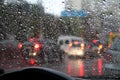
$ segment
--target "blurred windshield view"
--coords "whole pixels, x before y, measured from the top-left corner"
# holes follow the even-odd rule
[[[20,68],[30,66],[35,66],[51,68],[56,70],[61,71],[71,76],[77,77],[90,76],[96,76],[109,75],[107,76],[119,75],[120,66],[120,62],[119,58],[120,56],[120,29],[120,0],[0,0],[0,67],[6,71]]]

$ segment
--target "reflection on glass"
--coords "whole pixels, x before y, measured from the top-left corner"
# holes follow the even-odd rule
[[[84,62],[81,60],[69,60],[67,64],[67,74],[73,76],[84,76],[85,74]]]
[[[102,70],[103,64],[102,59],[98,59],[98,75],[102,75]]]
[[[72,60],[68,59],[70,60],[67,62],[67,74],[71,76],[81,76],[81,77],[93,75],[91,76],[102,75],[103,75],[103,62],[101,58],[98,58],[98,59],[91,61],[86,62],[88,61],[84,62],[86,61],[79,59]]]

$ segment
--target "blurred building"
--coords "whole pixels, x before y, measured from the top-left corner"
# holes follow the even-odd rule
[[[111,31],[117,31],[120,25],[120,17],[119,19],[120,15],[120,0],[83,0],[82,4],[82,8],[88,11],[91,18],[90,19],[88,22],[90,25],[90,27],[98,31],[99,32],[98,36],[101,40],[102,38],[102,41],[106,41],[104,40],[108,38],[105,36],[105,35],[109,33]],[[101,35],[102,33],[102,37]]]
[[[65,3],[65,9],[68,10],[68,9],[75,10],[81,10],[82,8],[82,0],[66,0]]]
[[[6,4],[13,3],[18,3],[18,0],[4,0],[5,5]]]
[[[107,11],[112,12],[116,10],[118,11],[119,8],[120,10],[120,0],[83,0],[82,3],[82,7],[87,10],[90,11],[94,11],[105,12],[109,12]]]
[[[16,4],[26,3],[26,0],[4,0],[4,4],[7,4],[16,3],[14,4],[18,3]]]
[[[0,0],[0,4],[3,4],[4,2],[4,0]]]
[[[90,11],[91,10],[95,10],[108,11],[112,11],[116,9],[114,8],[118,9],[119,8],[120,10],[120,0],[65,0],[65,5],[66,3],[65,7],[66,9],[70,9],[77,10],[85,9]]]
[[[83,9],[87,10],[89,13],[89,15],[91,15],[93,20],[90,20],[93,22],[89,22],[94,24],[91,26],[96,27],[97,27],[99,31],[103,30],[101,31],[105,32],[104,29],[108,30],[107,31],[108,33],[108,31],[117,29],[117,28],[120,24],[120,23],[117,23],[120,21],[119,16],[120,18],[120,0],[83,0],[82,5]]]

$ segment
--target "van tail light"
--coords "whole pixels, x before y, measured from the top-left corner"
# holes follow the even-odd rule
[[[22,43],[18,43],[18,47],[20,50],[23,46]]]
[[[80,43],[78,41],[74,41],[74,44],[77,45]]]
[[[68,46],[71,47],[72,47],[72,43],[69,43]]]
[[[84,47],[84,43],[81,43],[81,47]]]
[[[81,49],[84,49],[84,43],[81,43]]]

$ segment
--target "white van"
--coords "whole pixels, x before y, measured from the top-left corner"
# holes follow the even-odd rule
[[[57,42],[57,43],[60,47],[61,51],[62,50],[69,55],[78,56],[83,56],[84,54],[84,39],[80,37],[72,36],[59,36]]]

